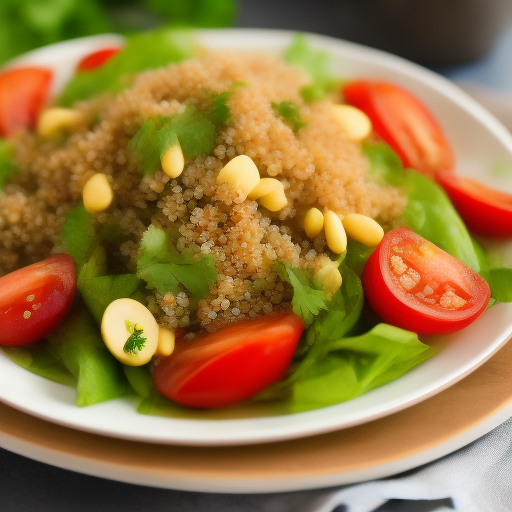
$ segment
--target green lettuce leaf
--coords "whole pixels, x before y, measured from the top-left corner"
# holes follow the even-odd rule
[[[35,374],[58,383],[71,386],[76,386],[76,380],[64,365],[52,347],[47,341],[44,340],[32,345],[23,347],[2,347],[8,358],[19,366]]]
[[[416,334],[385,324],[380,324],[361,336],[342,338],[323,343],[314,363],[308,366],[298,377],[293,386],[292,410],[303,411],[328,406],[352,399],[376,387],[391,381],[406,373],[413,367],[433,355],[433,351],[419,341]]]
[[[15,175],[17,170],[15,165],[12,161],[12,148],[7,142],[0,138],[0,191],[11,178]]]
[[[108,305],[115,300],[122,298],[130,298],[144,302],[144,295],[142,291],[144,287],[144,282],[134,274],[107,275],[107,261],[105,249],[99,245],[89,259],[82,267],[78,276],[77,287],[88,309],[98,324],[101,324],[101,320],[104,312]]]
[[[481,271],[482,263],[477,253],[476,244],[470,235],[465,225],[446,194],[441,187],[429,179],[415,171],[408,169],[405,183],[407,188],[408,202],[403,218],[405,225],[415,232],[466,264],[477,272]]]
[[[84,307],[77,306],[58,329],[47,338],[67,369],[77,380],[77,392],[76,405],[80,407],[88,406],[122,396],[125,391],[125,380],[120,363],[114,358],[105,346],[98,328]]]
[[[83,266],[98,243],[94,226],[92,220],[92,215],[86,211],[82,203],[79,203],[66,217],[61,232],[61,240],[66,248],[67,252],[73,257],[78,270]]]
[[[195,44],[191,31],[163,28],[150,32],[142,33],[130,36],[127,40],[125,48],[100,67],[93,70],[77,73],[67,84],[59,99],[59,103],[63,106],[72,106],[77,100],[84,100],[105,92],[116,93],[130,85],[134,75],[142,71],[162,67],[192,57],[195,52]]]
[[[303,98],[306,102],[312,102],[321,99],[339,85],[340,81],[332,77],[330,70],[332,58],[328,52],[314,49],[308,44],[305,34],[297,34],[293,42],[285,51],[283,56],[286,62],[302,69],[312,77],[312,84],[305,87],[300,91]]]

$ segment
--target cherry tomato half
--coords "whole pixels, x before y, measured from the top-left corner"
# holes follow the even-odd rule
[[[57,328],[71,308],[76,291],[76,276],[75,265],[72,258],[66,254],[57,254],[41,262],[36,263],[15,271],[0,278],[0,345],[11,346],[22,346],[38,341],[46,336]]]
[[[163,395],[180,404],[198,408],[214,408],[228,406],[247,399],[280,380],[286,372],[292,359],[305,326],[301,318],[293,313],[285,313],[266,317],[241,321],[227,326],[214,333],[189,341],[185,341],[177,346],[174,353],[158,362],[154,368],[154,380],[156,387]]]
[[[478,318],[485,309],[490,298],[490,290],[486,281],[470,268],[433,244],[406,228],[400,228],[386,234],[365,265],[362,278],[365,295],[370,305],[382,320],[395,326],[421,334],[446,334],[462,329]]]
[[[349,83],[343,87],[342,91],[347,102],[365,112],[372,121],[374,131],[379,136],[396,152],[401,159],[405,167],[411,167],[431,178],[439,171],[452,169],[454,165],[454,154],[440,126],[422,102],[407,90],[390,83],[361,80]]]
[[[443,172],[438,175],[437,182],[443,187],[470,231],[481,235],[495,237],[512,237],[512,195],[492,189],[476,181],[467,178],[461,177],[449,172]]]
[[[118,53],[122,49],[118,48],[106,48],[88,55],[81,60],[77,67],[77,72],[83,71],[87,71],[92,70],[102,65],[113,56]]]
[[[29,128],[35,125],[40,111],[49,96],[53,74],[51,70],[43,68],[19,68],[0,73],[0,136],[8,137],[21,128]]]

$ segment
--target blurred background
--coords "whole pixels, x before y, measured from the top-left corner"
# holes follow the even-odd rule
[[[17,55],[37,47],[62,40],[106,32],[116,32],[124,34],[165,25],[203,27],[255,27],[278,28],[313,32],[334,36],[389,51],[430,67],[453,66],[478,61],[489,53],[502,33],[510,27],[512,18],[512,0],[217,0],[0,0],[0,64]]]

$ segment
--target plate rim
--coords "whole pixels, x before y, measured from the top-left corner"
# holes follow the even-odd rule
[[[212,446],[221,445],[234,445],[264,443],[320,434],[375,420],[411,406],[440,392],[459,381],[483,364],[506,343],[507,339],[512,335],[512,323],[507,331],[503,332],[499,342],[495,343],[478,362],[435,388],[393,406],[355,420],[341,424],[337,422],[318,427],[306,429],[299,429],[293,432],[274,432],[274,435],[242,435],[228,439],[224,438],[214,439],[196,439],[153,436],[128,434],[109,430],[99,426],[81,425],[62,418],[55,418],[46,414],[36,412],[2,396],[1,400],[9,405],[39,418],[72,428],[102,435],[123,439],[153,443]],[[387,66],[395,67],[408,76],[414,70],[414,77],[444,95],[464,109],[472,113],[512,152],[512,138],[503,125],[475,101],[448,80],[425,68],[388,53],[331,37],[308,33],[307,35],[315,46],[318,42],[322,47],[329,46],[341,48],[365,55],[368,60],[377,56],[381,57]],[[288,44],[296,31],[265,29],[226,29],[224,30],[202,30],[194,31],[200,39],[217,38],[227,34],[232,38],[246,37],[247,33],[262,38],[275,49],[275,39]],[[114,37],[119,41],[119,35],[106,34],[61,42],[35,50],[11,62],[8,66],[22,64],[28,61],[35,55],[39,57],[47,52],[57,48],[87,48],[87,52],[91,51],[90,43],[99,47],[107,40],[112,41]],[[295,414],[312,415],[320,410]],[[176,421],[176,419],[165,418],[165,421]],[[342,405],[338,404],[322,410]],[[81,57],[78,53],[76,60]],[[235,422],[239,420],[227,420]]]

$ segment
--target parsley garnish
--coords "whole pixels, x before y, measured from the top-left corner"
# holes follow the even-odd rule
[[[125,353],[138,354],[144,347],[147,340],[143,333],[144,331],[141,325],[137,323],[133,324],[128,320],[126,320],[125,323],[127,331],[131,333],[124,345],[123,349]]]

